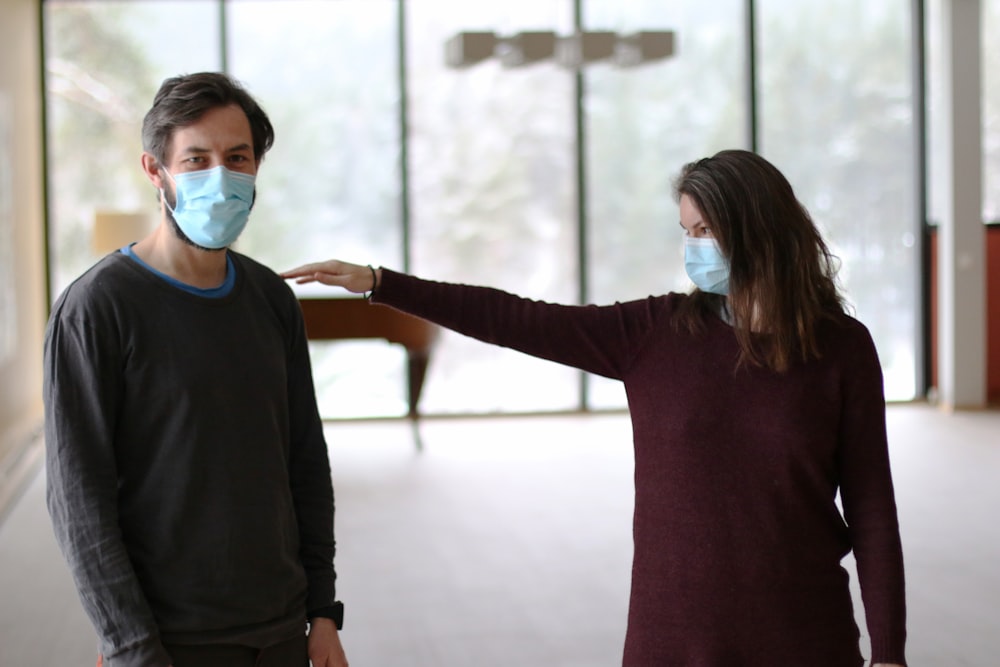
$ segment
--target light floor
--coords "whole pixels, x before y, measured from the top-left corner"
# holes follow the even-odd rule
[[[416,454],[408,425],[400,422],[332,423],[327,428],[337,496],[339,594],[348,607],[342,639],[354,667],[607,667],[619,664],[625,624],[631,553],[630,518],[632,498],[630,428],[624,415],[426,420],[421,427],[425,450]],[[1000,411],[947,415],[930,406],[890,406],[889,433],[907,567],[910,665],[928,667],[996,666],[1000,658]],[[93,664],[95,641],[54,542],[44,506],[44,477],[40,473],[0,526],[0,667]]]

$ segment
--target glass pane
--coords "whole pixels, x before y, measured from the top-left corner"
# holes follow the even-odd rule
[[[678,208],[671,195],[671,182],[683,164],[726,148],[741,147],[745,144],[743,13],[741,0],[707,3],[694,0],[669,3],[649,1],[622,3],[615,0],[589,0],[584,4],[587,29],[629,33],[645,30],[674,30],[674,55],[668,59],[635,68],[618,68],[606,63],[586,67],[587,204],[589,301],[600,303],[634,299],[672,291],[686,291],[691,287],[684,271]],[[589,378],[591,407],[625,407],[624,389],[620,383],[595,377]]]
[[[983,80],[984,184],[983,217],[986,222],[1000,223],[1000,69],[996,65],[1000,60],[1000,0],[986,0],[982,5],[983,19],[981,41],[983,52],[981,63]]]
[[[346,340],[342,341],[314,341],[310,343],[310,354],[319,411],[322,417],[328,419],[373,417],[406,415],[408,411],[405,371],[405,349],[381,340]]]
[[[218,15],[217,2],[181,0],[172,2],[44,2],[44,10],[48,161],[53,298],[99,258],[90,241],[97,211],[143,212],[155,219],[158,209],[156,193],[140,169],[142,119],[163,79],[178,73],[219,68]]]
[[[280,271],[302,263],[333,257],[377,265],[400,266],[403,258],[401,213],[397,4],[394,0],[307,0],[285,1],[236,0],[228,3],[230,72],[244,83],[261,102],[275,126],[276,140],[261,167],[258,179],[259,198],[251,222],[235,248]],[[325,418],[398,415],[406,413],[404,352],[382,342],[316,342],[310,346],[321,413]],[[301,294],[347,299],[346,293],[329,287],[294,287]]]
[[[759,6],[759,83],[761,152],[787,175],[801,200],[821,228],[842,263],[841,280],[859,318],[872,332],[883,364],[886,394],[890,400],[908,400],[916,395],[916,357],[921,346],[917,333],[919,251],[916,239],[914,177],[915,149],[913,140],[910,1],[896,0],[875,3],[864,0],[839,0],[814,5],[789,0],[761,0]]]
[[[939,84],[943,75],[941,57],[940,31],[937,26],[941,19],[941,0],[928,0],[925,4],[925,40],[925,70],[924,83],[926,90],[926,119],[925,119],[927,151],[926,168],[927,192],[926,196],[927,216],[926,222],[933,226],[939,224],[943,213],[941,208],[943,201],[941,189],[944,181],[940,175],[942,149],[941,142],[941,134],[936,128],[943,109],[943,97]]]
[[[460,70],[447,67],[444,58],[446,40],[462,31],[495,31],[503,37],[531,29],[565,34],[572,28],[572,2],[525,0],[497,4],[436,0],[406,3],[407,23],[413,270],[429,278],[492,285],[530,297],[567,302],[576,301],[576,228],[574,145],[574,90],[572,73],[550,62],[506,69],[495,58]],[[422,405],[433,412],[472,412],[567,409],[576,407],[580,372],[448,333],[443,336],[430,366]]]
[[[281,1],[237,0],[228,2],[229,71],[248,86],[267,111],[275,127],[276,139],[262,166],[258,179],[260,200],[237,248],[279,269],[330,256],[367,263],[398,265],[402,257],[402,229],[400,219],[399,107],[397,13],[395,0],[287,0]]]

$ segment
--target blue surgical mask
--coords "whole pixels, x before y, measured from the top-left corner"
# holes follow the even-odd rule
[[[685,267],[687,274],[697,287],[702,291],[722,295],[727,295],[729,290],[729,265],[714,238],[704,238],[684,237]]]
[[[254,175],[237,172],[219,166],[211,169],[180,173],[175,176],[167,173],[175,184],[176,200],[174,209],[166,204],[181,230],[193,243],[204,248],[219,249],[229,246],[239,237],[246,225],[254,197],[255,179]]]

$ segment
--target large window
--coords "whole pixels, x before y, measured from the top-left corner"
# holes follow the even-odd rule
[[[572,75],[551,62],[518,68],[504,68],[495,59],[461,70],[445,66],[444,41],[461,31],[493,31],[506,36],[522,31],[554,31],[564,34],[572,29],[572,3],[519,0],[499,4],[425,0],[406,4],[411,140],[413,270],[427,277],[493,285],[530,297],[572,302],[576,297],[573,84]],[[578,375],[574,370],[480,343],[447,332],[435,354],[422,407],[435,412],[572,409],[576,407]]]
[[[784,170],[843,261],[843,282],[859,318],[872,330],[884,363],[889,399],[910,399],[918,393],[916,360],[921,354],[918,293],[919,249],[915,201],[910,1],[839,0],[814,6],[791,0],[699,1],[513,0],[501,6],[452,0],[94,0],[44,1],[51,261],[54,297],[97,259],[89,241],[97,211],[157,211],[156,194],[139,169],[141,119],[162,79],[182,72],[227,69],[260,99],[276,125],[276,143],[260,171],[258,204],[238,248],[278,270],[329,256],[411,270],[429,278],[487,284],[549,301],[606,303],[687,288],[671,181],[683,164],[729,147],[750,147],[748,93],[755,90],[758,150]],[[445,333],[432,360],[420,407],[431,413],[497,412],[624,407],[620,384]],[[676,39],[672,57],[631,69],[596,63],[576,72],[552,62],[508,68],[493,60],[459,70],[446,65],[444,43],[460,31],[572,33],[578,23],[585,30],[672,30]],[[321,410],[325,417],[401,415],[406,413],[405,354],[393,345],[368,341],[311,345]],[[986,82],[987,185],[1000,181],[995,77]],[[746,79],[750,5],[756,6],[757,80]],[[996,33],[999,9],[987,2],[985,28]],[[995,197],[988,195],[984,207],[997,217]],[[984,39],[984,49],[995,54],[995,40]]]
[[[161,80],[177,74],[226,68],[261,102],[276,128],[276,142],[261,167],[255,212],[235,248],[278,270],[331,255],[398,266],[401,256],[397,3],[391,0],[289,1],[228,0],[224,9],[217,0],[148,1],[138,2],[47,2],[45,7],[50,189],[52,193],[51,252],[55,295],[97,259],[90,243],[96,211],[157,213],[157,196],[139,168],[141,121]],[[317,343],[311,346],[321,412],[328,417],[405,414],[404,353],[386,342]]]
[[[913,76],[909,0],[870,2],[866,0],[838,0],[811,5],[791,0],[760,0],[759,7],[759,151],[783,170],[842,262],[840,278],[857,317],[872,331],[883,365],[888,399],[910,399],[917,393],[915,360],[920,353],[918,296],[920,261],[916,215]]]
[[[127,3],[112,1],[76,2],[46,2],[44,16],[48,153],[47,158],[50,199],[50,260],[54,297],[98,258],[90,243],[96,212],[156,211],[156,194],[139,167],[141,121],[161,80],[178,72],[220,69],[218,12],[213,3],[178,1]]]
[[[247,83],[269,113],[277,138],[260,171],[259,205],[236,248],[279,270],[333,256],[376,265],[399,266],[403,254],[400,185],[397,4],[386,0],[285,0],[278,2],[255,0],[229,0],[227,5],[228,69],[236,78]],[[321,414],[327,417],[398,415],[407,412],[403,350],[384,341],[312,342],[311,355]],[[312,289],[326,296],[344,296],[328,288]]]
[[[666,60],[634,68],[594,66],[585,70],[586,211],[586,301],[601,303],[629,300],[670,291],[687,291],[691,286],[684,269],[679,211],[671,193],[671,183],[684,164],[726,148],[746,147],[744,89],[745,23],[741,0],[726,0],[707,3],[696,0],[668,3],[652,0],[624,3],[613,0],[590,0],[584,4],[584,19],[587,30],[610,30],[623,35],[645,30],[670,30],[675,33],[674,55]],[[588,383],[590,404],[595,407],[625,406],[625,399],[621,383],[591,376]]]

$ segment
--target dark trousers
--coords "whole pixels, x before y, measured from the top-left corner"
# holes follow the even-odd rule
[[[172,667],[308,667],[307,637],[303,635],[262,649],[236,645],[165,645],[173,661]]]

